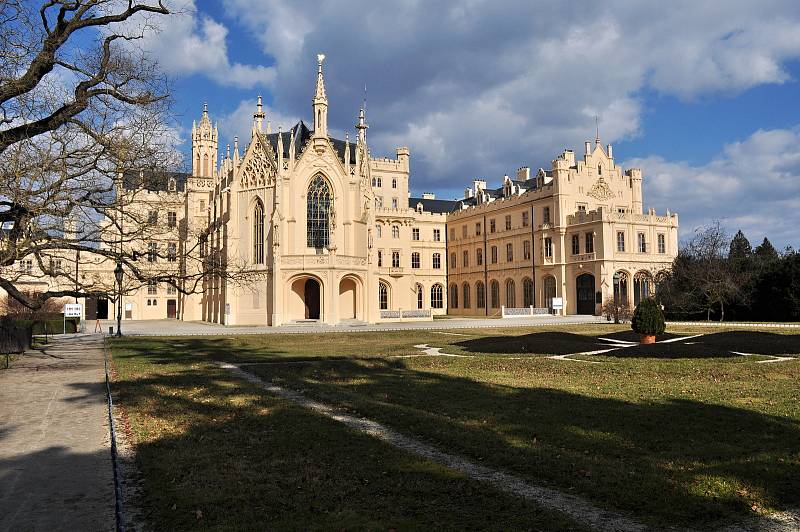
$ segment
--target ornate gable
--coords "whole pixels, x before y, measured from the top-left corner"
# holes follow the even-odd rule
[[[275,181],[276,165],[272,151],[261,135],[256,135],[251,143],[241,167],[240,174],[240,181],[242,188],[256,188],[268,186],[273,186]]]
[[[603,176],[600,176],[593,186],[587,193],[587,195],[601,201],[614,198],[617,196],[612,190],[610,186],[604,180]]]

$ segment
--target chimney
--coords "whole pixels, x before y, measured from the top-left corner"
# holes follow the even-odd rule
[[[607,154],[608,158],[613,158],[613,151],[612,146],[613,145],[609,144],[607,146]]]
[[[591,153],[591,142],[587,142],[589,141],[585,142],[585,154],[588,155]]]
[[[464,194],[464,199],[469,199],[473,197],[473,192],[472,188],[466,186]]]
[[[518,168],[516,178],[517,176],[517,180],[529,180],[531,176],[530,173],[530,168],[526,166],[520,168]]]

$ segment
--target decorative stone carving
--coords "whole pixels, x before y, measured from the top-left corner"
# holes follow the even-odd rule
[[[601,201],[609,199],[616,197],[615,193],[611,190],[610,186],[606,183],[603,177],[601,175],[589,191],[587,195]]]
[[[247,160],[244,168],[242,172],[241,183],[243,187],[261,187],[273,184],[271,164],[269,164],[261,143],[258,139],[254,139],[254,148]]]

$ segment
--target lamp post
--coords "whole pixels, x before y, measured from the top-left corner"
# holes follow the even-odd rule
[[[120,261],[118,261],[114,272],[118,288],[117,297],[117,327],[116,336],[121,338],[121,328],[122,302],[121,298],[122,294],[122,290],[123,270],[122,265]]]

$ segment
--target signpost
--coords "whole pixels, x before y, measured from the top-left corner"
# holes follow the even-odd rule
[[[64,335],[66,332],[66,318],[81,318],[82,314],[82,304],[65,304],[63,312],[64,320],[63,327]]]

